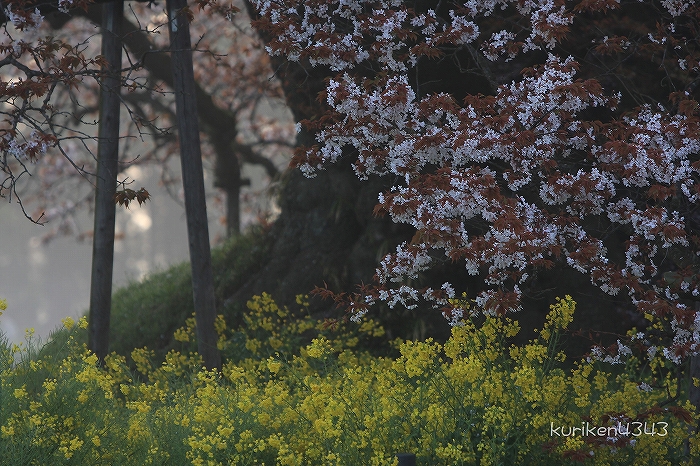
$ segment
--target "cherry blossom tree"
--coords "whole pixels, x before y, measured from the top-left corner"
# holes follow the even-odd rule
[[[563,263],[581,273],[609,296],[626,295],[639,312],[664,322],[664,333],[639,332],[632,341],[651,353],[658,351],[677,364],[700,351],[700,315],[696,305],[700,287],[698,278],[700,133],[696,87],[700,84],[699,7],[689,1],[501,0],[427,3],[396,0],[291,1],[256,0],[259,30],[269,38],[268,52],[329,76],[319,98],[325,110],[302,122],[298,130],[311,132],[316,140],[297,150],[292,163],[310,178],[338,162],[350,160],[361,181],[376,176],[391,179],[392,187],[379,195],[375,212],[412,227],[416,234],[381,260],[372,283],[354,293],[333,295],[357,320],[378,302],[410,309],[426,305],[438,309],[455,326],[469,314],[503,314],[521,311],[522,290],[537,272]],[[465,284],[446,281],[439,287],[417,287],[412,280],[447,260],[459,263],[469,275],[481,277],[483,286],[470,303],[459,298]],[[629,342],[619,341],[610,348],[594,348],[591,356],[615,362],[630,351]]]

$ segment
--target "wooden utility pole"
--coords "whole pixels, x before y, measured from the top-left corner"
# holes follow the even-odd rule
[[[114,247],[115,219],[116,210],[114,198],[117,187],[120,109],[120,102],[122,46],[120,37],[123,18],[123,0],[114,0],[103,5],[102,22],[102,55],[106,61],[101,82],[100,95],[97,166],[92,264],[88,340],[88,347],[103,361],[108,352],[111,305]]]
[[[218,339],[214,326],[216,312],[207,215],[196,100],[189,23],[191,13],[185,0],[166,0],[169,22],[169,31],[181,160],[189,243],[198,350],[207,369],[221,369],[221,359],[217,344]]]

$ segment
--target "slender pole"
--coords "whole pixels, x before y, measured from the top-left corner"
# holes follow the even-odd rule
[[[121,78],[119,73],[122,58],[121,27],[123,16],[123,0],[115,0],[102,5],[102,54],[105,58],[106,63],[100,89],[99,126],[98,134],[97,167],[91,283],[88,338],[88,347],[103,361],[108,352],[113,270],[115,221],[116,210],[114,196],[117,187]]]
[[[218,339],[214,325],[216,314],[213,277],[201,153],[191,45],[187,4],[185,0],[166,0],[169,21],[169,28],[181,161],[189,244],[198,351],[208,369],[220,369],[221,363],[220,354],[216,344]]]

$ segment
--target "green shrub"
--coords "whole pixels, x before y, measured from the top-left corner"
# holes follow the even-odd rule
[[[129,354],[133,349],[147,345],[156,352],[157,357],[160,361],[168,351],[176,346],[177,342],[172,339],[173,333],[193,312],[190,262],[185,262],[148,275],[143,281],[131,283],[127,286],[119,289],[113,294],[111,315],[110,344],[111,349],[120,354]],[[223,300],[259,268],[267,251],[264,236],[252,229],[248,234],[232,238],[220,246],[212,250],[212,266],[214,271],[217,308],[224,312]],[[227,313],[226,320],[233,321],[238,317]]]

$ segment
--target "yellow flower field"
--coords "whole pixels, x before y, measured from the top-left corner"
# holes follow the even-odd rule
[[[519,330],[517,322],[495,317],[454,327],[451,338],[443,344],[427,341],[395,341],[396,357],[375,357],[362,347],[383,336],[383,329],[370,320],[331,331],[304,314],[305,299],[299,298],[301,313],[279,308],[269,295],[251,299],[243,328],[229,330],[222,318],[217,323],[221,347],[228,359],[221,373],[204,371],[197,355],[187,349],[194,337],[193,319],[175,333],[184,350],[170,352],[161,364],[155,364],[151,350],[138,348],[128,357],[112,354],[102,364],[77,341],[85,320],[63,320],[68,337],[59,347],[35,345],[30,334],[23,346],[0,344],[0,457],[11,464],[42,464],[344,465],[397,465],[396,452],[413,452],[421,465],[548,465],[575,464],[606,465],[663,465],[696,464],[700,459],[697,434],[691,434],[695,422],[684,388],[678,386],[667,363],[657,358],[646,362],[631,357],[624,366],[611,366],[599,362],[567,361],[556,343],[573,318],[576,303],[568,296],[553,305],[538,338],[521,347],[507,343]]]

